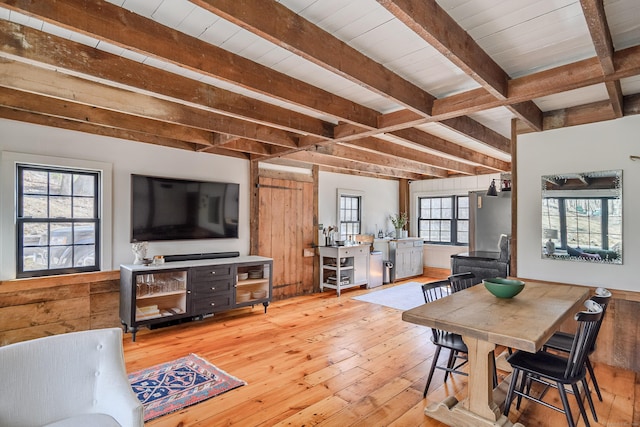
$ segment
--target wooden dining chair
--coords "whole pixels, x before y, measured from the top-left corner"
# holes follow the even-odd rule
[[[444,381],[447,380],[449,373],[454,373],[467,376],[468,374],[458,369],[468,362],[467,354],[468,350],[460,335],[432,328],[431,342],[436,346],[423,396],[426,397],[435,369],[440,369],[445,371]],[[447,296],[451,293],[449,280],[441,280],[421,285],[426,304]],[[442,366],[437,365],[440,353],[443,348],[450,350],[449,356],[446,365]]]
[[[457,292],[470,287],[476,285],[481,282],[473,273],[469,272],[463,272],[465,273],[460,273],[449,276],[448,280],[450,284],[452,292]]]
[[[597,326],[596,336],[586,358],[586,367],[599,400],[603,401],[600,389],[591,363],[589,357],[595,350],[595,344],[597,340],[597,335],[599,331],[612,295],[609,290],[602,288],[598,288],[595,295],[590,298],[602,307],[602,316]],[[547,341],[543,347],[544,351],[551,349],[565,353],[569,353],[574,339],[574,334],[558,331]]]
[[[568,357],[562,357],[542,350],[535,353],[517,351],[507,358],[513,369],[512,378],[505,402],[504,415],[508,416],[511,404],[515,396],[518,396],[516,408],[520,408],[521,398],[525,398],[565,414],[569,426],[574,427],[575,423],[568,400],[566,386],[571,386],[570,393],[574,394],[577,401],[580,413],[583,417],[586,426],[590,427],[578,384],[581,383],[595,421],[597,419],[586,379],[586,373],[585,360],[597,334],[598,323],[602,317],[602,306],[588,299],[585,303],[586,311],[578,312],[575,316],[578,325]],[[542,400],[549,387],[557,388],[564,408],[560,408]],[[540,395],[534,396],[532,392],[532,382],[541,383],[545,387]],[[520,385],[516,388],[519,379]]]

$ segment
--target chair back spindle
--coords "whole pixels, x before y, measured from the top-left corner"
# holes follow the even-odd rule
[[[442,280],[428,283],[422,285],[422,289],[425,303],[429,303],[449,295],[451,293],[449,281],[447,280]],[[437,342],[442,332],[436,328],[432,328],[433,339]]]
[[[574,338],[565,373],[565,378],[576,376],[585,366],[586,359],[596,339],[600,321],[603,314],[603,309],[599,304],[592,300],[588,300],[584,302],[587,310],[579,312],[575,315],[575,319],[578,323],[578,327]]]
[[[452,292],[458,292],[460,291],[476,285],[480,282],[474,274],[470,272],[460,273],[449,276],[448,280],[449,280]]]

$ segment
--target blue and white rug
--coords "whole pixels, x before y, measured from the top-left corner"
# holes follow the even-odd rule
[[[414,308],[425,303],[421,287],[423,283],[415,282],[409,282],[404,284],[354,297],[353,299],[385,306],[404,311]]]
[[[246,382],[234,377],[219,369],[205,360],[191,353],[190,355],[170,362],[129,374],[129,380],[134,391],[144,408],[144,422],[152,419],[200,402],[246,384]]]

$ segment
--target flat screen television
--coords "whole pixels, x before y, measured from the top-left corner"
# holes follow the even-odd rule
[[[150,241],[229,238],[238,238],[239,196],[239,184],[136,175],[132,173],[131,178],[132,197],[131,220],[132,227],[131,242]]]

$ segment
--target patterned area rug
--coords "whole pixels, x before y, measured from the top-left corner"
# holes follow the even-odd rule
[[[129,380],[135,393],[144,406],[144,422],[155,418],[203,401],[233,389],[246,384],[247,383],[228,374],[196,355],[191,355],[169,362],[129,374]]]
[[[355,297],[353,299],[381,305],[404,311],[418,306],[424,304],[424,298],[421,287],[422,283],[416,282],[408,282],[408,283],[369,293]]]

